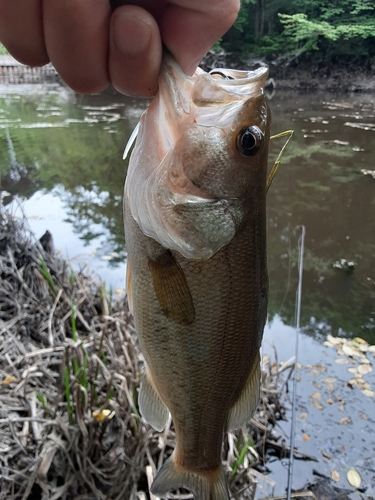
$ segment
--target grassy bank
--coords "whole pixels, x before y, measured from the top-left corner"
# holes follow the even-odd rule
[[[2,474],[0,485],[0,497],[11,500],[22,499],[147,499],[148,486],[157,470],[174,449],[174,427],[170,422],[163,433],[154,432],[142,419],[137,409],[137,396],[143,365],[125,296],[115,300],[101,282],[83,271],[76,271],[54,252],[51,236],[48,232],[38,241],[30,231],[26,219],[13,216],[12,209],[1,207],[0,220],[0,431],[2,438],[0,445],[0,467]],[[264,466],[266,449],[270,446],[276,451],[288,454],[288,448],[280,444],[274,430],[275,422],[285,414],[279,398],[284,384],[282,377],[289,377],[293,367],[282,369],[268,357],[263,360],[262,383],[262,401],[250,425],[227,438],[224,449],[224,459],[231,490],[240,494],[236,498],[251,499],[255,490],[254,475],[250,473],[250,466],[260,470]]]

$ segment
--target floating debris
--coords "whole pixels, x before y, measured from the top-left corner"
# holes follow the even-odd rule
[[[375,131],[375,124],[371,123],[359,123],[349,122],[345,122],[344,125],[349,127],[356,128],[368,131]]]
[[[333,267],[339,269],[350,271],[354,270],[357,264],[356,262],[352,260],[349,260],[342,258],[332,264]]]
[[[346,383],[351,388],[357,387],[366,397],[375,397],[375,393],[372,389],[369,383],[364,380],[363,376],[370,374],[373,370],[371,362],[368,356],[375,352],[375,346],[370,344],[360,337],[356,337],[352,340],[339,337],[335,337],[328,335],[324,345],[328,347],[332,347],[336,348],[338,355],[347,357],[336,358],[335,363],[340,364],[353,364],[357,366],[352,366],[347,369],[348,373],[355,376]]]
[[[369,175],[373,177],[375,180],[375,170],[373,170],[361,169],[361,173],[363,173],[365,175]]]
[[[333,139],[333,143],[340,145],[346,146],[350,144],[348,141],[343,141],[335,139],[334,141]]]
[[[352,466],[347,473],[347,480],[349,484],[353,487],[357,489],[360,488],[362,480],[360,475],[358,471],[354,468]]]

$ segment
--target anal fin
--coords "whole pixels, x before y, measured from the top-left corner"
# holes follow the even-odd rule
[[[228,417],[227,430],[230,431],[237,429],[241,427],[250,420],[258,404],[260,388],[260,357],[258,353],[254,361],[246,383],[238,399],[231,408]]]
[[[144,375],[141,383],[138,401],[140,411],[143,418],[156,430],[160,432],[163,430],[167,422],[169,414],[169,410],[160,397],[150,379],[150,375],[146,372]]]
[[[149,267],[156,296],[161,307],[166,317],[179,324],[189,325],[195,320],[195,311],[193,301],[186,278],[183,271],[170,250],[166,250],[156,259],[149,259]]]

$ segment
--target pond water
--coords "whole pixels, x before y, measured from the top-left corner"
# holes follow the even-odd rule
[[[294,352],[295,296],[298,278],[297,265],[300,225],[306,227],[301,324],[302,335],[301,362],[305,365],[326,361],[329,371],[341,381],[344,397],[351,403],[351,411],[368,415],[373,425],[375,412],[374,398],[367,398],[358,392],[354,398],[346,386],[346,369],[332,362],[334,353],[321,346],[327,334],[351,337],[360,336],[375,345],[375,100],[369,95],[297,94],[277,91],[270,101],[273,119],[272,131],[274,135],[290,128],[296,132],[283,156],[281,165],[268,195],[268,257],[270,280],[269,320],[265,334],[265,350],[270,351],[270,340],[276,344],[280,360],[290,358]],[[124,145],[148,102],[127,98],[110,89],[99,95],[81,96],[59,85],[41,86],[0,86],[0,167],[3,202],[9,204],[15,194],[22,201],[18,209],[25,211],[38,238],[48,229],[53,235],[55,247],[76,264],[84,263],[103,278],[111,289],[123,287],[126,255],[123,233],[122,194],[127,165],[122,159]],[[325,414],[313,409],[310,419],[297,422],[296,433],[301,437],[309,426],[314,438],[308,443],[296,442],[306,453],[321,454],[323,446],[330,448],[336,460],[326,458],[321,470],[327,473],[335,467],[345,470],[363,460],[363,448],[353,446],[356,436],[368,440],[374,477],[375,434],[369,428],[369,421],[353,417],[352,425],[331,436],[347,443],[346,452],[338,453],[339,444],[327,442],[327,428],[342,415],[330,411]],[[315,391],[311,374],[307,371],[300,387],[299,406],[301,410]],[[282,464],[270,467],[282,493],[287,472]],[[312,471],[299,463],[295,487],[301,487]],[[284,139],[275,139],[272,143],[272,158],[276,157]],[[362,473],[371,489],[371,473],[364,465]],[[348,486],[343,471],[340,486]],[[375,378],[368,379],[375,388]]]

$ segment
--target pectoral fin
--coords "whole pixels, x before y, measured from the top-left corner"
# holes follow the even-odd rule
[[[167,317],[179,324],[189,325],[194,321],[195,315],[195,311],[193,301],[186,278],[183,271],[170,250],[166,250],[157,260],[149,259],[149,267],[155,292],[161,308]]]
[[[163,430],[167,422],[169,414],[169,410],[162,400],[151,382],[150,377],[146,372],[142,379],[138,401],[140,412],[144,419],[156,430],[160,432]]]
[[[260,358],[258,354],[253,364],[253,366],[246,383],[239,398],[230,410],[228,419],[227,430],[229,431],[238,429],[250,420],[255,410],[259,400],[260,384]]]

